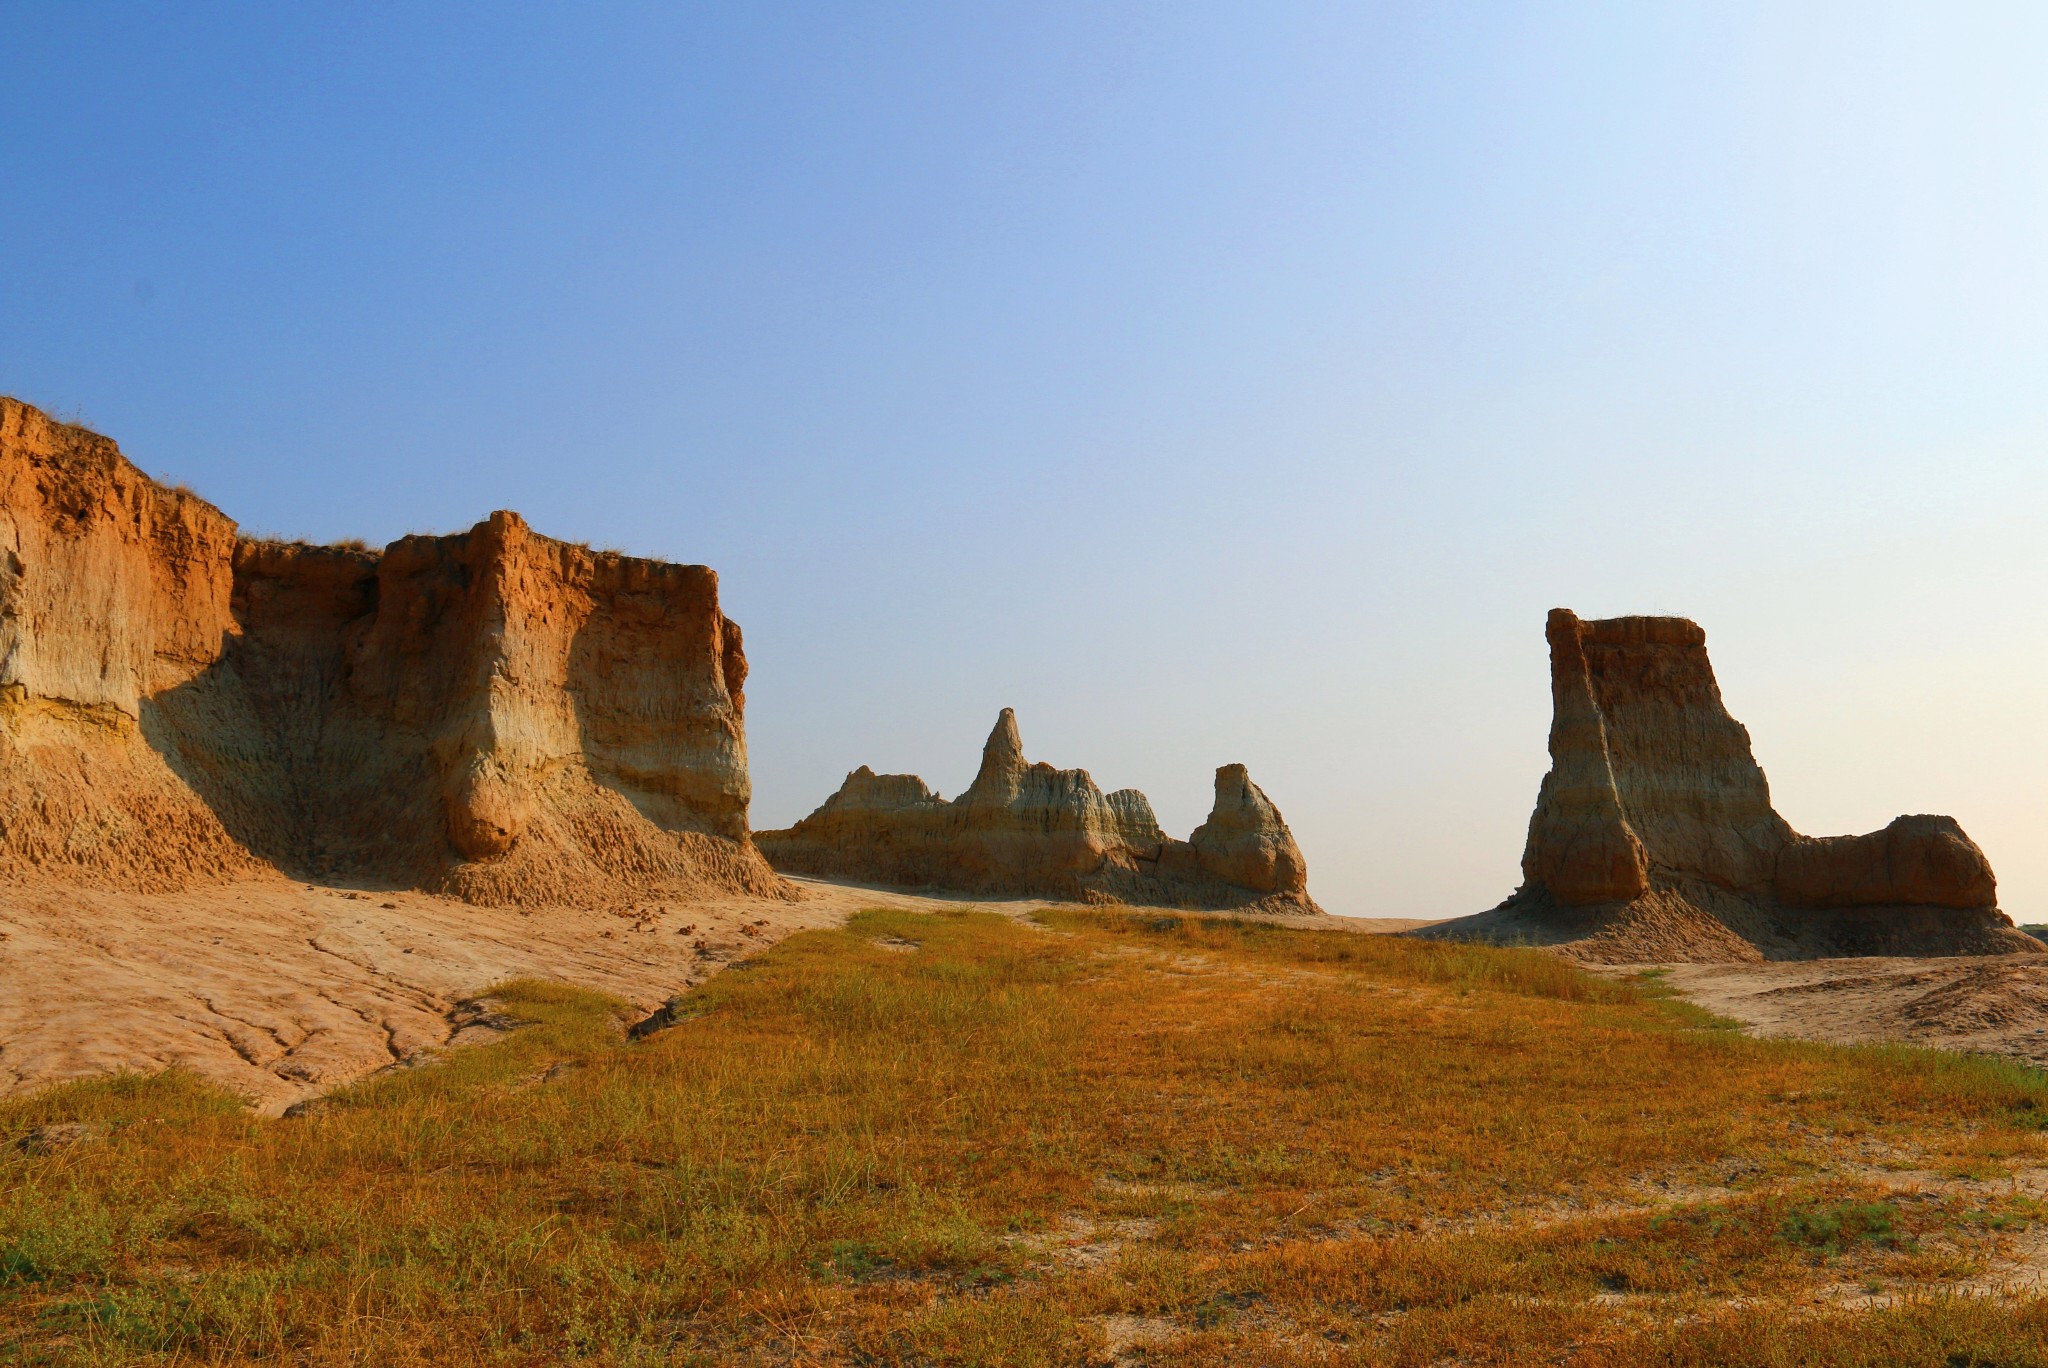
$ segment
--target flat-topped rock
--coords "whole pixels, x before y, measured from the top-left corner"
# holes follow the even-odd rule
[[[1747,732],[1724,708],[1700,626],[1683,618],[1633,617],[1586,621],[1561,608],[1548,617],[1552,694],[1551,769],[1542,782],[1523,857],[1523,885],[1498,908],[1414,934],[1564,944],[1585,957],[1609,960],[1728,960],[1843,954],[1982,954],[2039,950],[1997,909],[1995,879],[1984,855],[1950,817],[1906,816],[1869,835],[1817,838],[1800,835],[1775,811]]]
[[[382,550],[249,540],[212,504],[144,477],[108,439],[0,399],[0,877],[44,877],[109,888],[160,890],[278,870],[308,877],[370,877],[497,903],[624,902],[669,884],[778,894],[784,887],[749,842],[741,633],[721,612],[711,569],[632,558],[549,539],[505,511],[460,534],[406,537]]]

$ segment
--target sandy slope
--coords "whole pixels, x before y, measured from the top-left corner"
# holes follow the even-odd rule
[[[1892,1041],[2004,1056],[2048,1068],[2048,953],[1930,958],[1850,958],[1742,964],[1679,964],[1663,966],[1665,981],[1688,1001],[1748,1026],[1755,1034],[1841,1043]],[[1651,966],[1588,966],[1596,971],[1624,977]]]

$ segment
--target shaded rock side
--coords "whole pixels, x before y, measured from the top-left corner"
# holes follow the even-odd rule
[[[627,902],[654,885],[786,891],[748,840],[742,636],[719,610],[713,571],[595,552],[537,535],[515,514],[500,512],[464,534],[406,537],[382,551],[248,540],[211,504],[142,476],[109,440],[0,399],[0,875],[46,875],[107,887],[157,889],[275,869],[303,877],[345,875],[392,880],[494,903]]]
[[[863,765],[813,813],[788,829],[756,833],[761,850],[782,871],[907,887],[1198,908],[1251,908],[1281,912],[1320,913],[1306,891],[1305,863],[1279,812],[1239,764],[1217,770],[1215,809],[1188,842],[1165,837],[1144,794],[1129,788],[1105,795],[1086,771],[1027,761],[1013,711],[1005,708],[988,738],[974,782],[955,800],[946,802],[915,775],[878,775]]]
[[[1542,781],[1524,852],[1522,887],[1497,909],[1414,934],[1564,944],[1583,957],[1612,961],[1792,958],[1841,954],[1984,954],[2034,949],[1996,906],[1995,879],[1982,853],[1949,817],[1907,816],[1870,835],[1822,838],[1800,836],[1774,809],[1747,732],[1724,708],[1700,627],[1684,618],[1634,617],[1587,621],[1559,608],[1548,620],[1553,702],[1549,772]]]

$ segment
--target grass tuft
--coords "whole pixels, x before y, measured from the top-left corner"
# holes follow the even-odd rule
[[[1840,1202],[1823,1207],[1789,1212],[1781,1228],[1781,1237],[1791,1243],[1818,1249],[1836,1255],[1861,1242],[1888,1248],[1898,1248],[1910,1245],[1900,1231],[1898,1208],[1890,1202]]]

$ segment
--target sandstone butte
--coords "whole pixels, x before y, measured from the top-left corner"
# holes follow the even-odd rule
[[[1208,909],[1241,908],[1276,914],[1321,914],[1306,890],[1305,862],[1279,811],[1238,764],[1217,769],[1213,810],[1186,842],[1165,836],[1145,795],[1132,788],[1104,794],[1087,772],[1026,761],[1013,710],[1004,708],[986,743],[979,771],[966,791],[949,803],[915,775],[883,775],[861,766],[821,807],[788,829],[756,833],[760,848],[780,871],[906,887]]]
[[[1997,907],[1995,881],[1985,856],[1950,816],[1903,816],[1871,835],[1817,838],[1800,835],[1775,811],[1746,729],[1725,711],[1700,626],[1682,618],[1634,616],[1590,621],[1558,608],[1548,619],[1553,705],[1549,772],[1542,781],[1523,854],[1523,885],[1496,909],[1411,934],[1556,945],[1592,961],[1752,961],[1834,955],[1955,955],[2040,951]]]
[[[0,398],[0,877],[52,878],[92,887],[153,892],[271,872],[380,879],[491,905],[625,904],[653,887],[787,896],[789,889],[750,844],[742,690],[747,670],[739,628],[721,613],[712,570],[597,552],[535,534],[517,515],[500,511],[464,534],[404,537],[381,551],[252,540],[210,503],[147,479],[105,438]]]

